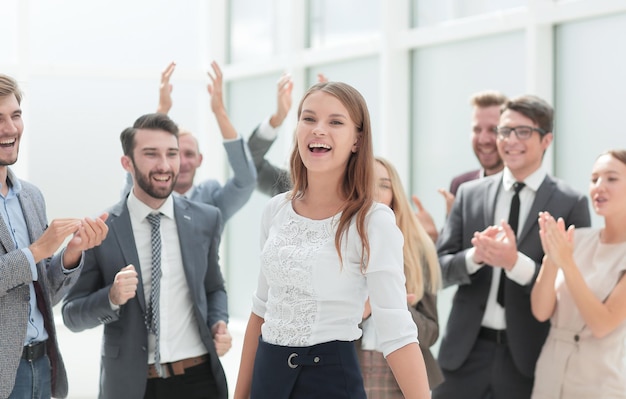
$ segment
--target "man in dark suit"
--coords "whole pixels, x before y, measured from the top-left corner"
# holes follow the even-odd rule
[[[0,301],[0,398],[52,397],[63,398],[67,396],[68,388],[66,373],[57,342],[52,306],[59,302],[76,280],[82,267],[84,251],[100,243],[107,234],[106,213],[95,219],[55,219],[48,225],[43,194],[33,185],[18,178],[8,166],[16,163],[24,126],[22,117],[21,102],[22,95],[17,83],[13,78],[0,73],[0,204]],[[69,235],[73,235],[64,249],[56,252]]]
[[[64,301],[62,312],[66,326],[74,332],[104,324],[99,398],[121,399],[178,397],[185,398],[226,398],[228,394],[225,375],[217,354],[215,336],[227,334],[226,323],[228,319],[226,294],[218,260],[218,250],[222,228],[221,216],[218,208],[172,195],[180,164],[177,126],[165,114],[145,114],[121,134],[123,151],[122,165],[133,177],[133,187],[128,196],[110,210],[108,238],[96,249],[87,252],[83,273]]]
[[[504,399],[529,398],[532,390],[535,364],[550,325],[536,321],[530,311],[530,291],[538,273],[543,255],[538,232],[537,216],[539,211],[555,212],[570,225],[585,227],[591,225],[587,198],[568,187],[565,183],[548,175],[542,164],[543,156],[553,139],[553,108],[536,96],[523,96],[503,104],[497,136],[497,147],[506,167],[501,173],[463,184],[460,188],[450,214],[438,242],[438,252],[445,286],[458,285],[438,359],[446,381],[432,392],[435,399],[455,398],[483,398]]]

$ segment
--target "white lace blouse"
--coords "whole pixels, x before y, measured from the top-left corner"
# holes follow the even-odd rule
[[[407,308],[402,246],[404,238],[396,225],[393,212],[385,205],[375,204],[367,215],[366,223],[370,246],[370,260],[365,274],[360,269],[361,243],[354,220],[342,241],[343,266],[339,261],[334,242],[339,215],[323,220],[312,220],[297,214],[284,193],[271,199],[265,209],[262,219],[261,244],[261,270],[256,291],[253,296],[253,312],[264,319],[262,335],[265,342],[285,346],[309,346],[334,340],[353,341],[361,336],[360,324],[366,298],[370,298],[373,320],[380,343],[380,350],[386,355],[410,343],[418,341],[416,327]]]

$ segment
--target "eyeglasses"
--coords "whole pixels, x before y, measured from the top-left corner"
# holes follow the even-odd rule
[[[512,132],[514,132],[518,140],[526,140],[530,138],[533,132],[533,131],[537,131],[542,136],[546,134],[544,130],[540,128],[536,128],[528,126],[519,126],[515,127],[497,127],[497,133],[499,137],[504,139],[509,138]]]

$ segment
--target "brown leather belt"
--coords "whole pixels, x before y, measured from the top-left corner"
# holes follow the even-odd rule
[[[155,367],[154,364],[149,364],[148,371],[148,379],[158,378],[166,378],[185,374],[185,370],[192,367],[205,363],[209,360],[209,355],[205,354],[197,357],[189,358],[174,362],[168,363],[162,363],[161,365],[163,376],[159,377],[159,376]]]

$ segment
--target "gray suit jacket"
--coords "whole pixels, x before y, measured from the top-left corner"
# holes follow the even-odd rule
[[[258,136],[258,125],[248,140],[248,146],[257,171],[257,189],[261,192],[269,196],[273,196],[288,191],[292,188],[292,184],[289,171],[272,164],[264,158],[274,141],[264,139]]]
[[[502,182],[502,173],[465,183],[460,186],[455,202],[437,244],[443,279],[445,286],[458,284],[447,326],[440,348],[438,360],[443,369],[457,370],[467,358],[478,336],[491,284],[492,268],[486,265],[472,275],[468,275],[465,259],[466,251],[472,247],[471,240],[474,232],[483,230],[494,223],[494,211],[497,193]],[[538,231],[538,211],[549,211],[555,218],[563,217],[567,225],[574,224],[577,228],[590,226],[590,217],[587,198],[557,179],[547,175],[538,190],[527,219],[517,241],[517,250],[535,261],[535,274],[530,284],[521,286],[507,278],[505,294],[506,317],[508,344],[516,367],[523,374],[532,379],[536,361],[549,329],[549,322],[541,323],[533,317],[530,307],[530,293],[541,264],[543,254]]]
[[[33,280],[29,261],[21,250],[17,249],[3,218],[0,218],[0,398],[7,398],[12,391],[26,336],[29,313],[29,285]],[[59,398],[66,398],[68,391],[66,372],[58,347],[52,310],[52,306],[59,302],[76,280],[80,272],[80,266],[66,275],[62,270],[62,251],[51,258],[43,260],[37,264],[38,280],[42,290],[45,306],[44,319],[49,338],[47,342],[47,348],[52,368],[52,396]],[[44,198],[39,190],[33,185],[20,180],[22,188],[18,195],[24,217],[26,222],[31,243],[37,240],[47,227],[47,221]],[[15,187],[16,178],[9,168],[8,177]]]
[[[112,208],[108,220],[109,234],[100,246],[86,252],[84,269],[78,281],[64,301],[62,311],[64,322],[69,329],[76,332],[104,324],[104,328],[101,357],[100,398],[117,399],[134,399],[143,397],[148,373],[148,334],[143,320],[146,307],[140,267],[135,267],[139,275],[138,295],[130,300],[116,312],[111,309],[108,294],[117,272],[128,264],[139,265],[129,212],[125,199]],[[215,397],[226,398],[228,394],[225,375],[216,352],[210,327],[219,320],[228,321],[226,294],[218,260],[218,252],[222,227],[220,214],[217,208],[174,196],[174,211],[186,279],[194,304],[194,313],[200,329],[199,333],[209,353],[211,366],[218,390]]]
[[[197,185],[194,185],[189,196],[190,200],[199,202],[210,205],[216,206],[221,211],[222,219],[224,223],[246,204],[253,192],[257,181],[257,175],[255,167],[248,153],[248,150],[243,139],[239,139],[223,143],[229,162],[234,174],[223,187],[218,180],[210,179],[206,180]],[[122,190],[122,198],[126,198],[133,184],[131,173],[127,173],[125,184]]]

